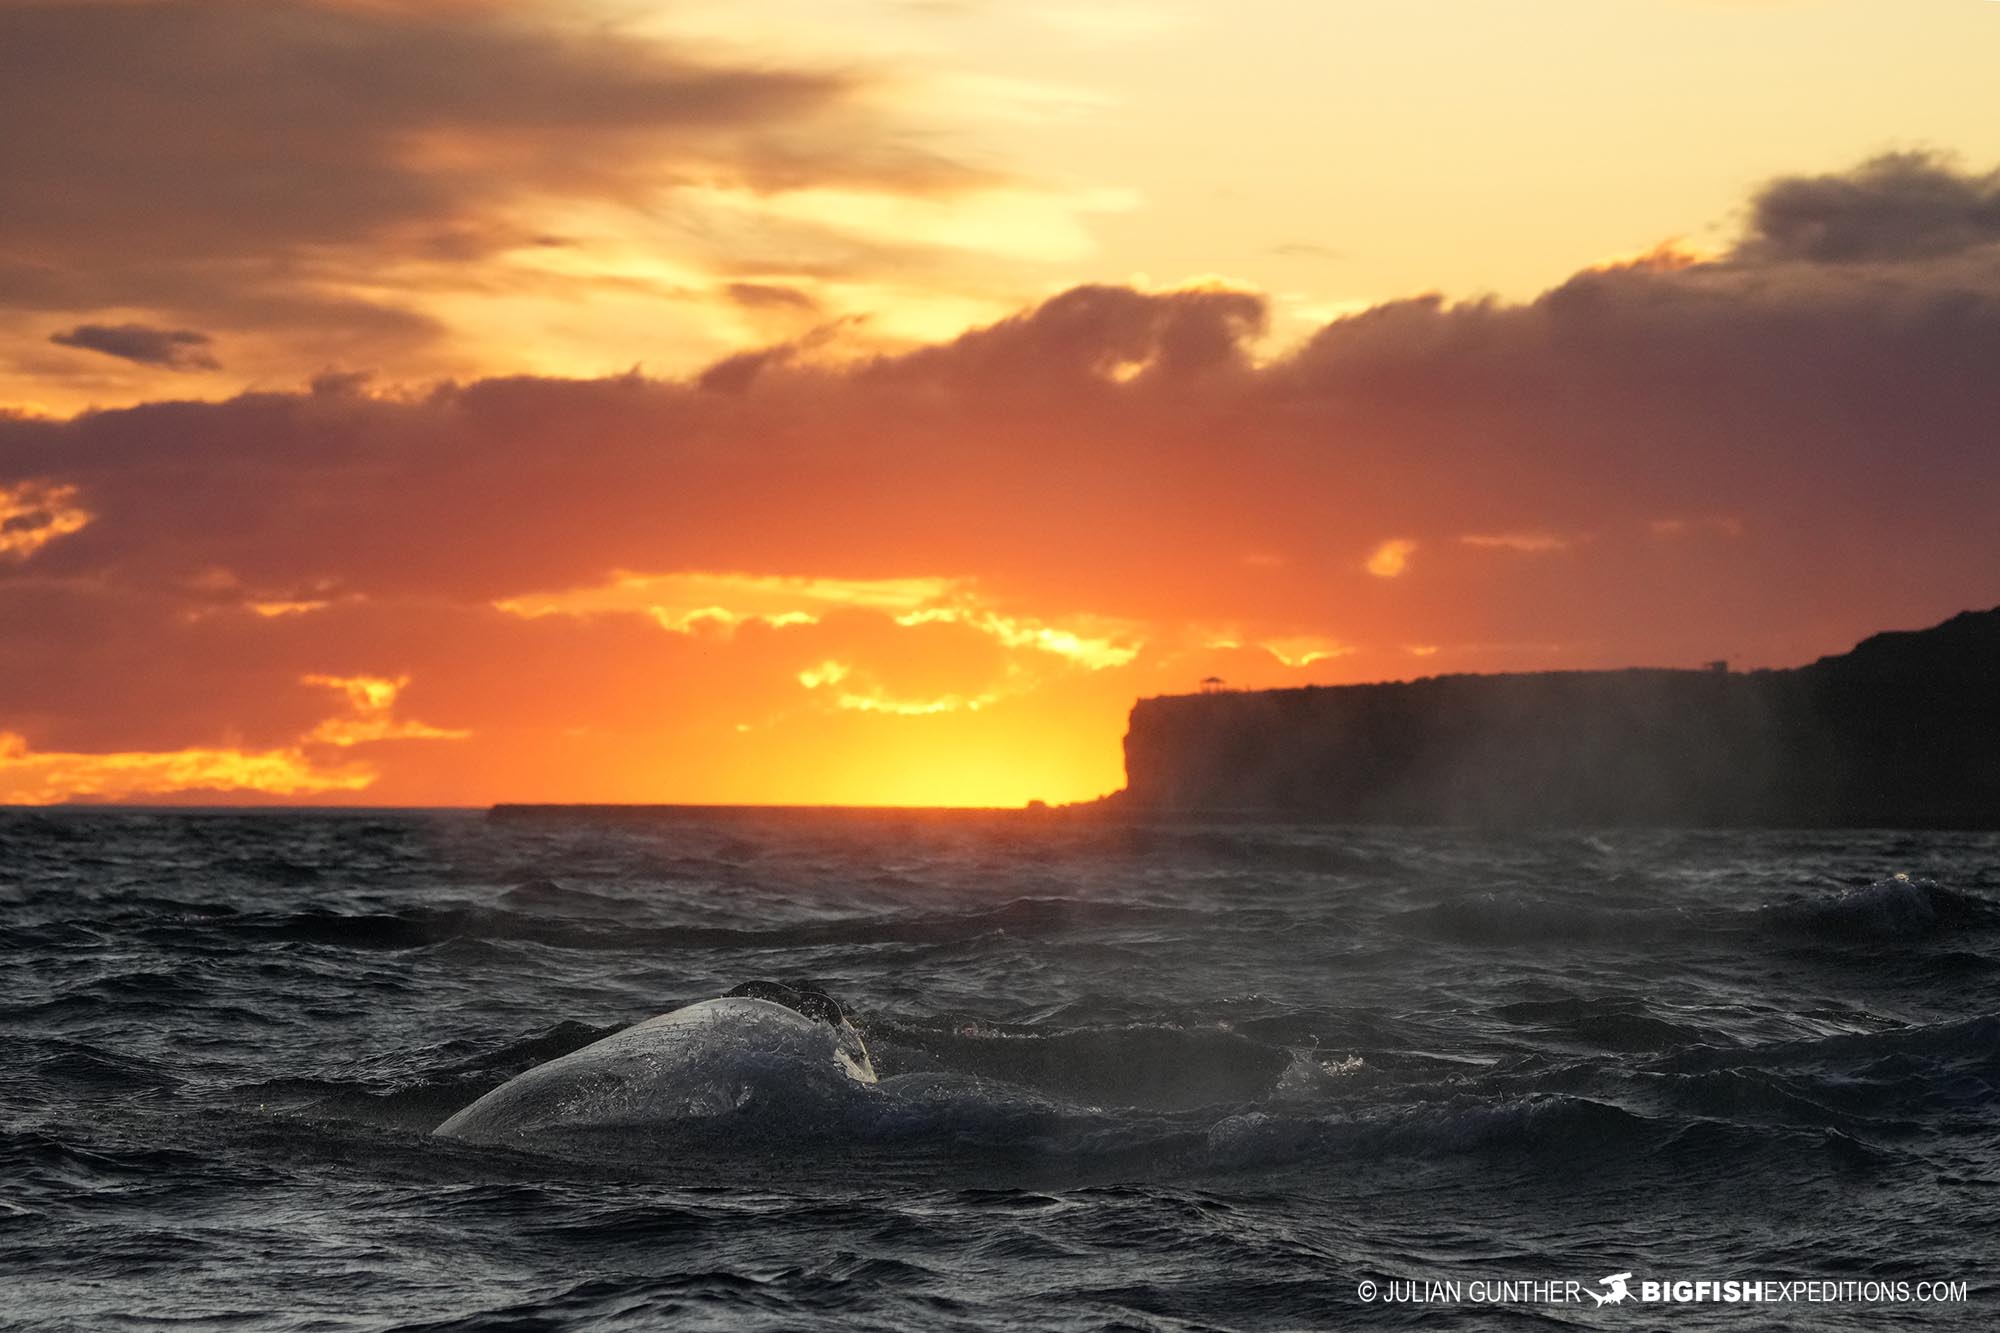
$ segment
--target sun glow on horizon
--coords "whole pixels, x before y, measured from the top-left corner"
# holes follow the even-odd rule
[[[1990,114],[1995,6],[1668,0],[1213,6],[1139,0],[1084,7],[893,0],[635,7],[625,0],[0,1],[0,48],[62,53],[10,64],[0,95],[22,147],[0,158],[0,799],[465,804],[504,801],[1018,806],[1090,799],[1122,785],[1122,736],[1135,699],[1501,671],[1802,661],[1993,600],[1996,382],[1981,359],[2000,304],[2000,121]]]
[[[373,765],[338,755],[354,747],[395,740],[465,740],[471,730],[442,728],[392,717],[395,700],[410,678],[308,674],[299,683],[335,690],[347,699],[350,715],[325,719],[290,744],[253,749],[238,745],[198,746],[159,751],[75,752],[34,750],[19,734],[0,731],[0,804],[44,805],[79,800],[130,800],[189,792],[286,797],[346,796],[367,791],[381,776]]]

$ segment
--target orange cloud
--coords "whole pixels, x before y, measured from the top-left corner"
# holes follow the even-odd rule
[[[1289,636],[1262,640],[1259,645],[1287,667],[1302,668],[1316,663],[1350,655],[1356,651],[1353,645],[1317,636]]]
[[[937,577],[912,577],[866,580],[697,572],[654,575],[621,574],[607,584],[555,593],[498,599],[494,604],[502,612],[527,617],[641,612],[669,631],[687,634],[710,628],[726,633],[752,621],[773,628],[815,624],[835,609],[890,613],[897,625],[908,627],[943,624],[964,626],[1012,648],[1030,647],[1096,670],[1131,663],[1140,649],[1128,640],[1132,626],[1103,624],[1087,618],[1074,625],[1052,625],[981,606],[974,580]]]
[[[1140,647],[1130,642],[1131,626],[1118,627],[1102,634],[1091,634],[980,608],[961,601],[958,605],[924,608],[896,615],[896,623],[907,626],[935,623],[963,625],[991,636],[1010,647],[1028,647],[1061,657],[1093,670],[1128,665],[1138,655]]]
[[[1408,539],[1389,539],[1377,546],[1367,559],[1364,566],[1369,574],[1381,579],[1393,579],[1405,573],[1410,556],[1417,550],[1418,543]]]
[[[345,747],[388,740],[427,739],[463,740],[473,735],[470,730],[441,728],[413,720],[400,720],[391,716],[398,695],[409,682],[408,675],[392,678],[365,676],[342,677],[310,673],[301,678],[302,683],[336,689],[346,696],[354,716],[324,720],[306,735],[305,741]]]
[[[865,713],[876,713],[915,718],[960,711],[976,712],[992,704],[1000,697],[997,691],[972,696],[950,693],[933,697],[899,697],[890,693],[868,673],[849,663],[830,659],[796,673],[798,682],[806,690],[829,701],[835,709]]]
[[[1743,536],[1744,525],[1741,519],[1729,516],[1711,516],[1695,518],[1665,518],[1652,520],[1646,525],[1653,536],[1661,538],[1676,538],[1704,532],[1728,538]]]
[[[36,480],[24,480],[11,485],[0,484],[0,557],[23,561],[53,541],[82,530],[93,518],[77,501],[78,492],[75,486]]]
[[[1993,603],[2000,385],[1966,349],[2000,344],[2000,244],[1979,208],[1926,209],[1987,188],[1879,172],[1773,197],[1763,229],[1718,261],[1581,272],[1532,301],[1397,300],[1332,320],[1290,350],[1263,346],[1264,303],[1244,291],[1078,287],[948,341],[830,360],[786,344],[685,379],[514,376],[402,392],[331,377],[310,389],[38,419],[0,416],[0,474],[14,549],[0,569],[1,643],[0,723],[26,755],[298,754],[313,774],[376,778],[325,798],[433,803],[503,799],[834,801],[1066,799],[1117,785],[1120,735],[1131,700],[1220,677],[1245,688],[1489,669],[1804,661],[1874,630]],[[1498,558],[1587,540],[1592,559]]]
[[[326,364],[385,365],[424,377],[498,363],[561,370],[602,365],[608,334],[670,345],[683,364],[742,345],[742,271],[768,275],[752,294],[901,271],[906,282],[944,296],[953,286],[900,259],[945,244],[1031,259],[1088,246],[1078,214],[1118,200],[1027,187],[904,141],[913,112],[885,96],[886,75],[854,64],[787,67],[767,54],[736,58],[580,9],[521,0],[493,4],[124,0],[119,3],[0,3],[0,50],[58,52],[0,80],[0,288],[0,334],[36,347],[33,363],[0,363],[0,401],[28,394],[78,407],[285,379]],[[593,317],[569,318],[587,292]]]
[[[335,689],[346,697],[353,716],[325,719],[290,746],[252,750],[237,746],[197,746],[168,751],[69,752],[32,750],[23,736],[0,730],[0,804],[45,804],[82,800],[129,800],[189,793],[234,793],[281,797],[323,797],[365,791],[379,779],[376,768],[352,761],[329,762],[315,750],[325,745],[340,749],[387,740],[469,738],[470,732],[393,719],[389,714],[408,678],[344,677],[308,674],[301,683]]]
[[[1553,552],[1569,549],[1574,539],[1542,531],[1528,531],[1462,535],[1459,539],[1461,544],[1475,548],[1501,550],[1532,554]]]
[[[754,619],[770,625],[813,623],[828,610],[846,608],[900,611],[923,607],[946,598],[960,586],[956,580],[928,577],[869,580],[765,575],[736,572],[693,571],[662,574],[618,573],[607,583],[555,592],[500,598],[493,604],[507,613],[528,617],[633,612],[646,614],[668,629],[684,633],[706,621],[726,629]]]
[[[817,689],[822,686],[836,684],[845,679],[851,672],[851,667],[847,664],[829,659],[815,666],[800,671],[797,675],[800,685],[809,690]]]
[[[248,603],[249,609],[256,615],[267,618],[303,614],[323,609],[330,604],[325,600],[269,600]]]
[[[364,790],[377,779],[374,770],[356,764],[322,767],[297,747],[264,751],[202,747],[166,752],[65,753],[32,751],[20,735],[0,731],[0,803],[35,805],[81,800],[126,800],[189,792],[250,792],[269,796],[318,797]]]

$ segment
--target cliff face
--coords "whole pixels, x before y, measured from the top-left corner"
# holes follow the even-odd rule
[[[1157,812],[1245,812],[1355,822],[1511,824],[1624,824],[2000,828],[2000,610],[1964,613],[1930,630],[1875,635],[1850,652],[1795,669],[1742,673],[1648,670],[1439,677],[1405,683],[1159,697],[1136,704],[1125,740],[1128,806]]]

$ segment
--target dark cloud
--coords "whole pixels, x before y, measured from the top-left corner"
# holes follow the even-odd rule
[[[216,370],[221,366],[209,350],[213,341],[207,334],[187,329],[165,329],[134,323],[116,325],[86,324],[51,335],[49,341],[58,345],[92,351],[142,364],[183,371]]]
[[[1267,308],[1261,295],[1217,287],[1152,294],[1117,286],[1089,285],[1069,290],[1021,314],[964,335],[948,344],[877,365],[871,373],[885,379],[931,378],[1038,391],[1142,375],[1161,385],[1187,382],[1217,371],[1245,368],[1248,340],[1264,331]]]
[[[314,376],[308,381],[308,391],[315,396],[356,396],[362,394],[375,377],[371,371],[345,371],[329,369]]]
[[[705,368],[695,379],[696,386],[704,391],[728,394],[742,394],[766,367],[781,364],[796,355],[796,349],[787,343],[775,346],[738,353],[722,359]]]
[[[727,284],[723,290],[732,302],[747,309],[815,313],[819,308],[818,302],[808,294],[795,288],[779,284],[740,281]]]
[[[1996,601],[2000,548],[1989,510],[2000,477],[1991,424],[2000,414],[2000,258],[1987,248],[1909,249],[1864,265],[1748,246],[1714,263],[1650,260],[1579,274],[1531,302],[1398,301],[1331,323],[1289,354],[1259,358],[1264,302],[1243,291],[1079,287],[986,328],[905,354],[842,362],[807,339],[720,363],[695,380],[506,378],[377,396],[353,380],[212,404],[164,403],[61,420],[0,420],[0,486],[68,486],[91,521],[0,568],[0,580],[61,580],[167,603],[218,568],[245,599],[318,596],[457,607],[607,581],[618,571],[716,570],[870,577],[959,576],[1046,617],[1075,611],[1159,621],[1296,625],[1357,642],[1595,642],[1610,662],[1738,656],[1781,661],[1841,647],[1841,636]],[[1534,560],[1514,559],[1461,537],[1524,532],[1590,536]],[[1399,578],[1366,573],[1367,554],[1391,538],[1414,543]]]
[[[142,310],[214,330],[280,332],[307,364],[364,342],[383,360],[409,355],[440,330],[397,297],[368,297],[398,265],[401,291],[422,295],[410,264],[463,270],[498,252],[546,244],[542,229],[519,223],[529,206],[552,199],[642,208],[671,224],[673,188],[697,184],[761,190],[834,183],[910,191],[949,190],[981,177],[901,137],[865,104],[870,81],[853,71],[788,69],[700,56],[532,3],[412,4],[326,0],[244,3],[239,0],[12,0],[0,8],[0,310],[77,312]]]
[[[0,213],[9,247],[18,253],[135,246],[182,260],[237,256],[245,246],[340,244],[406,227],[413,242],[462,245],[481,205],[530,189],[611,191],[657,169],[684,174],[703,167],[755,173],[758,155],[782,150],[741,136],[776,130],[842,97],[850,81],[829,75],[706,65],[641,41],[528,27],[497,13],[343,7],[327,3],[243,4],[228,0],[181,0],[175,3],[17,5],[0,10],[0,114],[11,131],[0,143]]]
[[[50,527],[55,519],[53,513],[46,509],[35,509],[13,514],[0,521],[0,538],[42,531]]]
[[[2000,243],[2000,172],[1970,174],[1956,170],[1949,160],[1929,152],[1884,154],[1847,173],[1779,179],[1762,190],[1753,201],[1750,230],[1739,253],[1753,260],[1795,259],[1825,264],[1932,257]]]
[[[708,366],[693,377],[691,382],[696,389],[709,393],[742,394],[766,368],[798,363],[807,355],[832,343],[843,333],[858,328],[867,322],[864,316],[845,316],[819,325],[794,338],[728,356]]]

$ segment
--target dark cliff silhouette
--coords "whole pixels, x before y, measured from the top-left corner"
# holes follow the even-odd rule
[[[1621,824],[2000,828],[2000,609],[1965,613],[1929,630],[1874,635],[1849,652],[1794,669],[1744,672],[1644,669],[1437,677],[1402,683],[1172,696],[1141,700],[1132,711],[1125,747],[1128,787],[1113,802],[1139,813],[1239,812],[1351,822],[1507,824]]]

